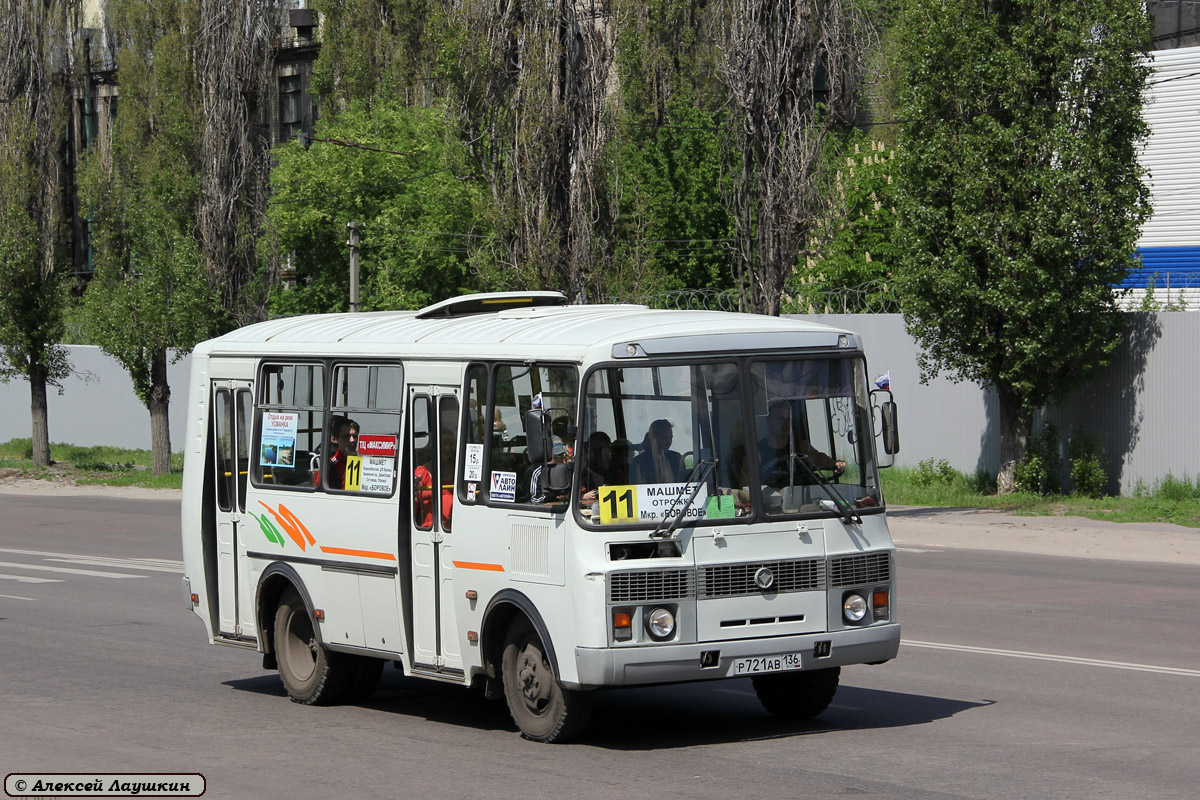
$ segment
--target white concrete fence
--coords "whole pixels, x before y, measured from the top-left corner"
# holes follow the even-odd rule
[[[1078,426],[1103,438],[1106,449],[1104,463],[1110,477],[1110,490],[1129,494],[1141,480],[1148,488],[1168,473],[1178,477],[1200,475],[1200,431],[1194,406],[1200,396],[1200,374],[1195,355],[1200,344],[1200,313],[1167,312],[1155,314],[1133,314],[1131,335],[1096,379],[1059,406],[1048,408],[1042,417],[1055,423],[1064,439]],[[871,378],[888,370],[899,410],[901,447],[898,465],[914,466],[924,459],[945,459],[957,470],[969,473],[982,469],[994,474],[999,466],[999,418],[995,393],[970,382],[955,384],[944,378],[921,385],[916,346],[899,315],[812,315],[804,318],[855,331],[864,339]],[[95,347],[70,347],[70,356],[77,373],[64,381],[62,396],[50,391],[49,423],[52,442],[150,448],[149,414],[133,393],[132,384],[124,370]],[[31,436],[29,384],[16,380],[0,385],[0,441]],[[182,449],[189,362],[187,358],[169,368],[172,397],[170,414],[173,449]]]

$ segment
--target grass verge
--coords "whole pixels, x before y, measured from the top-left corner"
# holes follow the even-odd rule
[[[84,485],[104,485],[161,489],[181,489],[183,453],[172,454],[172,471],[168,475],[154,476],[150,469],[152,460],[150,451],[103,446],[85,447],[62,443],[51,443],[51,467],[35,468],[32,463],[32,441],[26,438],[0,443],[0,469],[17,471],[15,475],[24,478],[51,482]]]
[[[891,468],[882,471],[881,479],[886,500],[889,504],[918,506],[984,508],[1035,516],[1075,516],[1119,522],[1164,522],[1200,528],[1200,479],[1178,478],[1169,475],[1152,486],[1139,486],[1132,496],[1091,498],[1077,495],[1043,495],[1021,492],[999,496],[985,476],[969,476],[949,471],[935,477],[916,468]]]

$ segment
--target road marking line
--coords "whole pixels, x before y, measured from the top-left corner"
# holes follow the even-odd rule
[[[913,553],[920,554],[934,552],[943,552],[942,550],[934,549],[927,549],[904,547],[898,547],[895,549],[899,552]]]
[[[6,567],[69,574],[102,577],[120,579],[140,579],[146,576],[123,573],[108,572],[96,570],[88,570],[59,567],[52,567],[0,561],[0,567]]]
[[[18,600],[32,601],[36,601],[36,599],[27,597],[10,595],[0,594],[0,598]]]
[[[0,574],[0,579],[12,580],[23,583],[43,583],[64,582],[60,579],[37,578],[28,576],[24,576],[4,574]]]
[[[87,565],[144,570],[148,571],[169,572],[182,574],[184,571],[182,567],[152,565],[132,562],[118,559],[72,557],[70,558],[47,558],[48,561],[82,565]]]
[[[183,562],[178,560],[142,558],[126,559],[111,557],[28,550],[8,548],[0,548],[0,553],[40,556],[49,560],[60,559],[80,559],[85,561],[100,562],[106,561],[113,562],[113,566],[118,563],[134,567],[144,566],[148,569],[160,569],[166,567],[174,567],[182,572]]]
[[[1038,660],[1081,665],[1193,677],[1200,677],[1200,670],[1112,661],[1048,654],[951,644],[908,640],[901,640],[903,645],[921,648],[946,650],[1025,659]]]

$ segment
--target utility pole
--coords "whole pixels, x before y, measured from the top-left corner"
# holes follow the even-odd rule
[[[347,243],[350,249],[350,273],[349,310],[353,313],[358,312],[359,308],[359,255],[361,223],[351,222],[347,224],[350,233],[350,237]]]

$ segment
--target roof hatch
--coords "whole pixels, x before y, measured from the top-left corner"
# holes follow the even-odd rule
[[[428,306],[418,311],[415,315],[416,319],[448,318],[496,312],[509,309],[567,305],[567,298],[561,292],[543,291],[533,292],[505,292],[474,294],[451,298]]]

